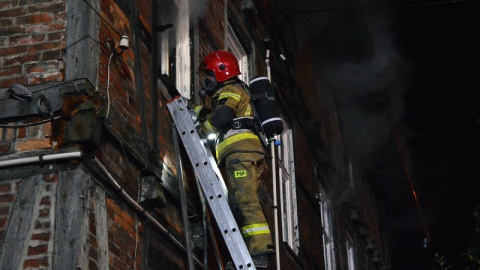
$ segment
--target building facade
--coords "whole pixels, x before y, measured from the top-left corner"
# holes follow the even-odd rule
[[[278,231],[279,258],[271,258],[270,269],[291,269],[388,269],[388,249],[373,195],[365,181],[357,176],[355,168],[342,145],[342,134],[332,98],[315,78],[311,43],[302,43],[295,54],[283,48],[284,41],[277,33],[279,25],[270,15],[275,8],[275,1],[174,0],[44,0],[7,0],[0,4],[0,269],[190,269],[221,269],[230,259],[213,220],[209,219],[184,149],[175,147],[176,135],[166,104],[161,76],[166,73],[184,98],[198,102],[196,69],[203,56],[216,49],[229,50],[238,57],[242,73],[241,79],[247,82],[255,76],[269,76],[280,104],[285,130],[277,139],[281,142],[274,155],[267,155],[269,165],[259,192],[271,231]]]

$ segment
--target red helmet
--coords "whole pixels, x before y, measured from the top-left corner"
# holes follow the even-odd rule
[[[206,56],[203,61],[198,70],[208,70],[213,71],[215,77],[218,82],[223,82],[237,75],[241,74],[239,67],[237,58],[231,53],[227,51],[222,50],[218,50],[211,53]]]

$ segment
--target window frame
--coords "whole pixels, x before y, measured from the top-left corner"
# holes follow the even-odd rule
[[[331,200],[327,196],[324,190],[320,186],[320,206],[322,229],[322,233],[323,245],[325,268],[327,270],[336,270],[335,257],[335,245],[333,229],[333,211],[331,207]]]
[[[191,44],[190,29],[189,0],[171,0],[169,5],[162,5],[160,14],[166,16],[158,16],[158,20],[157,25],[164,25],[173,24],[173,26],[157,33],[159,42],[158,55],[160,74],[167,74],[174,83],[180,94],[185,98],[190,99],[192,95],[191,90],[191,53],[190,42]]]
[[[281,142],[277,159],[280,188],[280,208],[282,227],[282,233],[283,241],[292,249],[295,254],[299,254],[300,241],[298,221],[298,214],[296,190],[295,168],[294,163],[293,134],[292,130],[288,128],[287,124],[283,120],[284,130],[280,137]]]
[[[236,56],[241,74],[237,77],[241,80],[248,84],[250,80],[251,68],[250,61],[249,57],[236,34],[231,24],[228,22],[227,31],[227,50]]]

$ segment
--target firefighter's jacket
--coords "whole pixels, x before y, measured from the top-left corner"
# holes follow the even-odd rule
[[[206,118],[202,125],[207,132],[217,132],[216,155],[219,163],[224,164],[228,178],[226,182],[229,196],[229,202],[236,220],[239,225],[248,248],[252,255],[263,254],[273,252],[273,245],[268,224],[264,215],[257,193],[259,185],[265,166],[264,151],[262,143],[251,126],[245,124],[253,121],[253,112],[250,101],[250,96],[242,85],[238,84],[234,81],[228,82],[212,96],[213,110]]]

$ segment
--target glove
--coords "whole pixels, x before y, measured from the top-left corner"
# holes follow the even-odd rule
[[[190,115],[192,120],[196,127],[199,124],[198,119],[199,118],[198,113],[194,110],[189,110]]]

